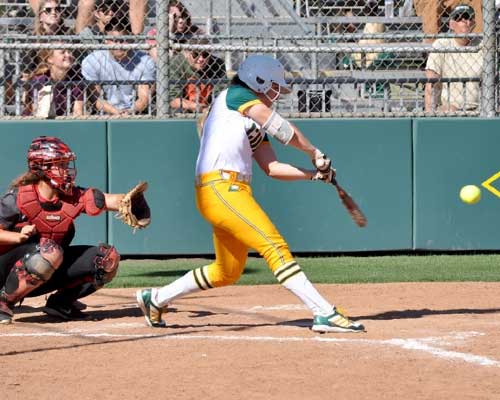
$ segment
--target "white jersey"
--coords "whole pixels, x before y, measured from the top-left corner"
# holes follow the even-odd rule
[[[234,171],[246,175],[252,175],[252,155],[256,148],[263,142],[268,140],[255,121],[243,115],[244,110],[255,104],[262,103],[251,90],[238,85],[232,85],[218,95],[213,104],[204,125],[196,167],[196,176],[215,170],[223,170]]]

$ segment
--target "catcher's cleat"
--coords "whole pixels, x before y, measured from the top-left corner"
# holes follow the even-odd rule
[[[151,295],[152,291],[151,289],[145,289],[136,291],[136,296],[137,302],[144,315],[146,321],[149,326],[157,328],[158,327],[162,328],[166,326],[166,322],[162,320],[162,314],[164,310],[160,307],[156,306],[152,301]]]
[[[0,295],[0,324],[4,325],[12,323],[13,313],[11,305],[3,298],[1,294]]]
[[[321,333],[330,332],[365,332],[365,328],[362,324],[352,321],[346,316],[338,309],[334,308],[332,314],[325,316],[318,315],[314,316],[312,328],[313,331]]]
[[[58,302],[56,297],[52,294],[48,299],[44,308],[43,307],[43,312],[51,316],[65,320],[85,320],[90,318],[89,314],[84,313],[73,304],[66,304],[63,302]]]

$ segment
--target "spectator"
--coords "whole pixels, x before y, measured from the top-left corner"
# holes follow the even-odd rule
[[[442,19],[445,15],[450,13],[457,5],[462,3],[464,0],[414,0],[415,13],[422,18],[423,28],[424,33],[429,34],[436,34],[446,30],[445,25],[442,21]],[[482,32],[483,28],[482,5],[482,0],[467,0],[467,4],[473,8],[476,16],[476,24],[474,30],[477,33]],[[426,42],[433,42],[434,39],[430,39]]]
[[[173,38],[177,40],[188,39],[196,35],[201,35],[205,33],[201,28],[197,26],[192,24],[191,17],[190,13],[180,1],[174,0],[169,1],[169,30]]]
[[[145,112],[149,104],[151,90],[149,84],[138,84],[136,97],[133,84],[120,84],[121,81],[134,81],[138,83],[142,81],[152,82],[155,78],[155,64],[149,55],[141,51],[122,49],[113,49],[111,50],[98,50],[93,52],[84,59],[82,65],[82,72],[85,79],[96,82],[92,87],[91,99],[97,110],[105,114],[118,115],[125,115]],[[105,28],[106,36],[113,36],[115,39],[105,41],[106,44],[119,44],[124,42],[121,36],[130,34],[130,26],[124,21],[112,18]],[[113,81],[117,83],[113,85],[106,84],[101,87],[100,81]]]
[[[32,6],[36,6],[35,10],[34,27],[34,34],[39,36],[52,35],[67,35],[71,34],[71,30],[65,27],[63,18],[64,12],[64,7],[62,7],[59,0],[39,0],[36,4],[32,4]],[[22,53],[21,72],[21,76],[24,81],[30,78],[41,63],[38,50],[33,49]],[[23,104],[26,104],[26,92],[23,92],[22,98]],[[43,41],[41,37],[39,41]],[[50,40],[45,41],[50,42]]]
[[[98,0],[96,4],[96,9],[93,14],[94,18],[94,24],[84,27],[79,33],[79,35],[85,38],[95,38],[104,35],[106,23],[107,25],[113,16],[118,16],[121,14],[120,7],[116,1],[117,0]]]
[[[63,17],[64,9],[61,5],[59,0],[39,0],[39,6],[35,12],[34,27],[34,33],[37,35],[64,35],[70,34],[70,30],[65,27]]]
[[[479,104],[480,92],[479,82],[468,82],[464,85],[461,81],[452,83],[427,83],[425,87],[425,111],[434,111],[437,105],[442,111],[472,110],[477,108]],[[483,50],[475,53],[466,52],[458,53],[430,53],[426,67],[426,75],[429,79],[452,78],[478,78],[481,74],[483,63]],[[460,4],[454,8],[450,15],[449,28],[456,34],[467,34],[473,30],[475,22],[475,13],[473,8],[466,4]],[[442,38],[435,41],[432,46],[437,49],[453,47],[464,47],[472,45],[470,39],[464,38]]]
[[[146,13],[147,0],[130,0],[126,2],[115,3],[122,5],[121,13],[125,15],[128,7],[129,21],[131,28],[131,32],[134,34],[141,34],[144,29],[144,21]],[[75,26],[75,30],[78,34],[88,26],[92,25],[92,19],[96,17],[94,11],[96,7],[96,0],[78,0],[78,9]],[[97,0],[99,5],[102,1]]]
[[[204,111],[210,104],[212,100],[214,88],[214,82],[209,81],[226,77],[225,64],[223,60],[210,54],[207,50],[183,50],[181,54],[178,54],[171,58],[170,67],[171,75],[176,77],[181,81],[181,85],[172,85],[170,93],[170,106],[175,109],[181,112],[189,112]],[[189,44],[209,44],[207,39],[199,38],[189,40]]]
[[[79,116],[83,115],[83,111],[84,89],[80,72],[75,70],[74,61],[74,57],[70,50],[64,49],[45,49],[40,52],[41,63],[35,71],[31,80],[31,89],[28,93],[27,98],[27,106],[24,111],[24,115],[33,115],[42,118],[51,118],[68,115]]]

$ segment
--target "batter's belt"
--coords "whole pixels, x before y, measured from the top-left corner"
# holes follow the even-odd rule
[[[195,181],[195,185],[199,187],[215,181],[221,181],[221,180],[233,182],[237,182],[247,184],[251,183],[251,175],[247,175],[239,173],[234,171],[224,170],[215,170],[196,176]]]

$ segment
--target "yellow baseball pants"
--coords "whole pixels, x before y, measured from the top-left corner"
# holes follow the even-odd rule
[[[195,281],[201,289],[224,286],[236,282],[243,272],[247,258],[249,248],[256,250],[265,260],[280,283],[300,272],[300,268],[294,260],[285,241],[274,225],[252,196],[252,190],[248,183],[241,179],[239,173],[228,171],[213,171],[197,177],[196,188],[196,200],[198,209],[202,215],[213,227],[213,239],[216,257],[215,261],[210,265],[194,270]]]

